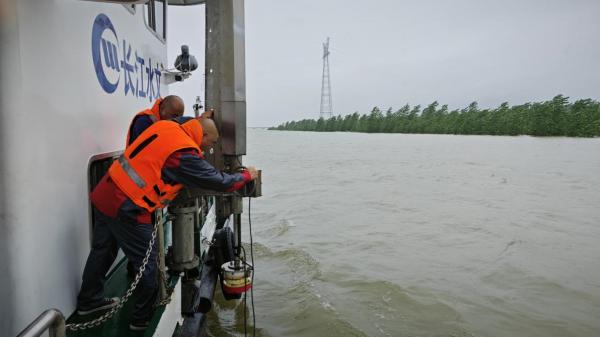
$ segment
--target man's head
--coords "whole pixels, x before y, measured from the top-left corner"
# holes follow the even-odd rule
[[[161,120],[166,120],[182,116],[185,108],[183,100],[179,96],[173,95],[169,95],[164,98],[160,104],[159,113]]]
[[[203,135],[201,147],[204,151],[208,151],[212,147],[215,145],[219,137],[219,133],[216,126],[215,122],[211,119],[207,118],[200,118],[199,120],[202,126],[203,130]]]
[[[209,151],[216,143],[219,137],[219,134],[216,125],[213,120],[205,118],[179,117],[172,120],[181,125],[187,134],[201,147],[203,151]]]

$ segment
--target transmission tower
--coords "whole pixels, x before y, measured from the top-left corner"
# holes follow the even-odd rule
[[[333,113],[332,107],[331,88],[330,80],[329,61],[329,36],[324,44],[323,42],[323,63],[322,86],[321,94],[320,117],[321,117],[326,119],[332,117]]]

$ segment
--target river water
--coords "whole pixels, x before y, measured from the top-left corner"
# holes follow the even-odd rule
[[[600,139],[294,132],[250,129],[248,135],[248,155],[245,162],[263,169],[263,197],[253,200],[251,207],[256,271],[254,297],[256,316],[257,336],[531,336],[600,336]],[[213,336],[244,335],[243,306],[219,300],[211,317],[209,334]]]

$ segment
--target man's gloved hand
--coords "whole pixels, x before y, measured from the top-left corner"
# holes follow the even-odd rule
[[[246,169],[249,173],[251,177],[251,180],[253,180],[257,178],[258,176],[258,172],[256,168],[252,166],[248,167]]]
[[[214,109],[209,109],[211,110],[205,111],[200,115],[200,118],[204,118],[211,119],[214,117],[214,113],[215,113]]]

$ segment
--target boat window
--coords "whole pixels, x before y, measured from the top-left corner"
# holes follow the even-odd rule
[[[115,152],[105,153],[96,155],[91,158],[89,162],[88,169],[88,194],[93,190],[103,177],[106,173],[114,160],[118,158],[122,151],[117,151]],[[91,228],[93,229],[95,221],[93,214],[91,211],[91,203],[90,205],[90,220]]]
[[[154,32],[159,39],[164,42],[166,39],[166,16],[167,0],[150,0],[144,5],[145,9],[145,20],[147,25],[150,30]]]

